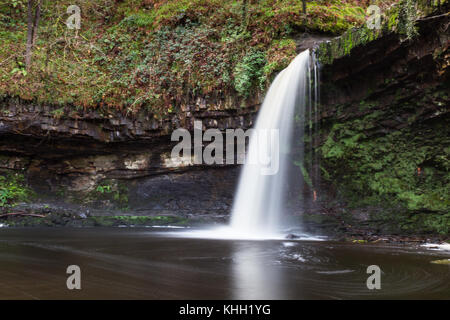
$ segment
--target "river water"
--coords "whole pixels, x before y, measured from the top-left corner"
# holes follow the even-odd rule
[[[81,229],[55,228],[9,229],[0,229],[0,299],[7,299],[231,299],[417,299],[450,299],[450,266],[429,263],[434,260],[450,258],[450,253],[411,246],[343,243],[330,241],[286,240],[247,241],[243,240],[220,240],[187,238],[178,235],[176,231],[157,228],[85,228]],[[70,265],[78,265],[81,269],[81,290],[68,290],[66,286],[66,268]],[[369,276],[366,272],[368,265],[378,265],[382,270],[380,290],[369,290],[365,283]]]

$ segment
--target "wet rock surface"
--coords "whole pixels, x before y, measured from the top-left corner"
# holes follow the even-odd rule
[[[350,235],[369,239],[377,235],[439,234],[445,237],[450,233],[448,159],[450,109],[449,36],[450,17],[447,13],[423,18],[417,21],[418,36],[410,41],[393,32],[388,32],[372,41],[351,45],[352,36],[331,40],[338,43],[328,45],[345,55],[333,57],[332,63],[323,65],[321,76],[321,104],[316,125],[320,127],[320,137],[314,140],[314,149],[321,154],[322,181],[315,210],[309,210],[307,219]],[[348,45],[348,50],[341,46]]]

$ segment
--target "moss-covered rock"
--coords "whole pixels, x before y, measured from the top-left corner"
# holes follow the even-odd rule
[[[320,43],[316,51],[319,61],[324,65],[333,63],[334,60],[349,55],[354,48],[362,46],[370,42],[393,33],[397,34],[404,40],[409,40],[418,35],[416,20],[424,17],[433,12],[437,14],[445,11],[448,6],[448,1],[444,0],[439,3],[433,1],[411,0],[402,0],[380,14],[380,26],[376,28],[370,26],[366,23],[346,31],[341,36],[330,41]]]
[[[445,235],[450,234],[450,143],[449,112],[450,98],[448,91],[450,84],[448,69],[450,57],[448,53],[448,14],[439,14],[419,21],[417,25],[419,33],[414,39],[406,41],[400,30],[379,34],[375,41],[364,42],[361,37],[364,28],[342,36],[328,52],[327,58],[330,63],[323,66],[322,101],[320,127],[320,145],[315,147],[321,156],[320,163],[322,170],[323,187],[330,199],[346,209],[336,212],[342,223],[371,229],[377,232],[406,233],[431,233]],[[358,217],[358,212],[367,212],[367,217],[363,220]],[[353,52],[348,56],[348,46]],[[351,213],[349,218],[343,211]]]
[[[385,33],[387,33],[389,30],[385,28],[383,29],[369,29],[365,24],[359,28],[351,29],[347,31],[341,36],[333,40],[321,43],[316,51],[320,63],[325,64],[331,64],[334,60],[350,54],[351,50],[356,47],[363,45],[380,37]]]

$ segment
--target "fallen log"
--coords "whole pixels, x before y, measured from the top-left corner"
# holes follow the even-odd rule
[[[35,214],[20,212],[12,212],[10,213],[2,214],[1,213],[0,218],[5,218],[9,216],[29,216],[43,218],[47,217],[45,215]]]

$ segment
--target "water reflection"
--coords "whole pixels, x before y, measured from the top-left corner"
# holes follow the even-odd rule
[[[0,231],[0,299],[115,299],[119,298],[156,299],[327,299],[400,299],[450,299],[450,271],[448,266],[429,263],[434,260],[450,258],[449,253],[431,251],[418,247],[401,247],[377,245],[359,245],[326,241],[296,240],[271,240],[261,241],[205,239],[175,237],[167,230],[165,235],[147,230],[101,229],[28,229],[9,229]],[[66,289],[66,267],[71,264],[78,264],[82,269],[82,290],[75,292]],[[382,289],[375,292],[366,288],[366,267],[374,263],[382,268]]]
[[[285,298],[285,281],[281,267],[279,257],[279,252],[273,250],[267,246],[267,242],[237,242],[234,247],[232,268],[233,278],[233,286],[234,292],[232,293],[233,299],[281,299]]]

